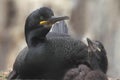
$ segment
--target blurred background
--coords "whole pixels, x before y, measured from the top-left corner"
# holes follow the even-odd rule
[[[85,39],[85,37],[88,37],[94,40],[98,40],[102,42],[104,45],[105,49],[106,49],[109,62],[108,73],[106,74],[110,77],[116,78],[120,78],[120,0],[0,0],[0,71],[6,71],[13,67],[12,66],[14,62],[16,57],[21,50],[26,46],[26,43],[24,37],[24,26],[26,17],[34,10],[35,10],[40,7],[45,6],[52,8],[55,13],[55,15],[61,16],[62,15],[67,15],[71,17],[70,21],[67,22],[69,31],[69,34],[75,38],[80,39]]]

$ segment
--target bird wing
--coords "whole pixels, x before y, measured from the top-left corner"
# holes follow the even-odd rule
[[[67,25],[65,22],[66,21],[61,21],[59,22],[54,24],[51,29],[50,32],[53,32],[61,34],[68,34],[68,30]]]

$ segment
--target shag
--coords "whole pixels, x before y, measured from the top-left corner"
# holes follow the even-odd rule
[[[27,47],[22,50],[17,57],[13,66],[13,70],[10,74],[8,78],[9,79],[29,79],[54,80],[62,80],[66,71],[79,65],[80,64],[86,64],[87,66],[87,58],[88,54],[87,47],[82,41],[71,38],[69,35],[60,33],[50,32],[49,32],[53,24],[59,21],[68,19],[68,17],[67,16],[59,17],[54,17],[54,14],[52,10],[46,7],[43,7],[36,10],[29,15],[26,20],[25,27],[25,37],[27,45]]]
[[[84,65],[86,64],[80,64],[78,67],[69,69],[66,73],[63,80],[108,80],[106,73],[108,64],[108,62],[105,49],[104,48],[104,47],[101,42],[97,41],[92,41],[88,38],[87,37],[88,47],[88,62],[90,66]]]
[[[92,41],[88,38],[87,37],[88,47],[88,57],[89,55],[88,60],[90,61],[88,61],[90,65],[93,70],[99,70],[105,73],[107,72],[108,65],[108,61],[106,51],[103,45],[100,41]]]

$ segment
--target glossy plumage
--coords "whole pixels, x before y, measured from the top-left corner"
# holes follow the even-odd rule
[[[39,17],[41,16],[44,17],[43,20],[46,20],[52,17],[53,15],[53,13],[51,9],[44,7],[39,9],[38,9],[28,16],[25,27],[25,34],[26,40],[28,47],[26,48],[22,51],[20,53],[16,59],[15,64],[14,62],[13,73],[14,71],[17,75],[17,77],[15,78],[22,79],[48,79],[61,80],[68,69],[75,67],[79,64],[84,63],[82,64],[87,63],[87,47],[84,43],[79,40],[76,40],[72,38],[68,35],[63,33],[55,33],[49,32],[52,26],[44,25],[40,25],[39,22],[42,21]],[[12,75],[11,79],[13,77]]]
[[[13,66],[13,70],[10,74],[8,78],[9,79],[36,79],[43,80],[41,79],[48,80],[62,80],[65,74],[69,69],[74,68],[79,66],[77,65],[83,64],[89,67],[89,68],[96,69],[95,67],[96,66],[91,63],[90,62],[92,57],[90,58],[89,59],[88,48],[82,41],[71,38],[68,34],[63,33],[49,32],[52,26],[47,24],[43,25],[40,24],[41,21],[47,21],[53,17],[54,15],[53,11],[50,9],[46,7],[42,7],[42,8],[36,10],[31,13],[26,20],[25,27],[25,37],[27,45],[27,47],[22,50],[17,57]],[[99,69],[101,69],[104,71],[101,67],[103,67],[99,65],[102,64],[98,62],[97,64]],[[106,68],[105,71],[106,73]],[[95,58],[96,60],[96,57]],[[93,62],[94,64],[94,61]],[[104,65],[103,66],[104,68]]]

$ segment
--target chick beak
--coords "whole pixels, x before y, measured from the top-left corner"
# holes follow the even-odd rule
[[[91,51],[95,51],[96,50],[95,47],[94,43],[88,38],[87,37],[88,49]]]
[[[93,43],[88,37],[87,40],[88,46],[92,46],[93,44]]]
[[[40,25],[52,25],[59,21],[66,20],[70,19],[69,18],[68,16],[56,17],[52,16],[54,17],[52,17],[46,21],[40,21]]]

